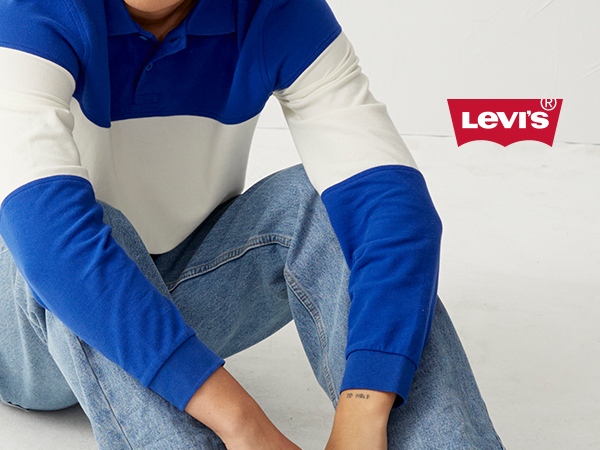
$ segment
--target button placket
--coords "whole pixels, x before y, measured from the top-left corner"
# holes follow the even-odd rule
[[[180,51],[185,48],[187,44],[187,40],[185,35],[179,35],[175,34],[163,40],[160,44],[156,41],[156,47],[144,65],[134,92],[134,105],[148,105],[158,103],[160,95],[156,91],[157,87],[156,84],[158,81],[155,74],[150,73],[153,69],[155,64],[162,59]],[[142,34],[137,35],[141,40],[154,42],[154,39],[150,39]]]

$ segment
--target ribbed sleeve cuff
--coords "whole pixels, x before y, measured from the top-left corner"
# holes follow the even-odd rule
[[[353,352],[348,356],[344,376],[342,382],[341,391],[349,389],[365,389],[388,392],[395,392],[398,396],[393,407],[400,406],[406,400],[416,369],[415,364],[409,359],[401,355],[367,350],[358,350]]]
[[[194,335],[183,342],[164,363],[150,383],[148,387],[176,406],[179,410],[183,411],[191,398],[208,377],[224,364],[224,360],[220,358],[205,345]]]

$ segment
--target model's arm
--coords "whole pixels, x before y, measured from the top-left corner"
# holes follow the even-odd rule
[[[342,32],[290,86],[274,92],[281,104],[293,137],[309,177],[322,198],[350,269],[349,290],[351,304],[348,321],[347,361],[332,433],[328,448],[366,448],[361,442],[378,442],[377,448],[385,448],[387,418],[393,405],[399,406],[405,400],[428,335],[435,305],[439,259],[441,224],[431,200],[423,177],[391,121],[383,104],[375,100],[369,91],[367,78],[362,74],[352,47]]]
[[[367,448],[371,450],[387,450],[387,424],[390,412],[396,397],[395,393],[356,389],[350,389],[343,392],[337,407],[332,431],[325,450],[361,450]]]

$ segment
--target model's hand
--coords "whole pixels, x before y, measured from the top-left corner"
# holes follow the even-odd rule
[[[336,411],[332,432],[325,450],[387,450],[387,424],[390,412],[396,397],[396,393],[391,393],[367,390],[346,390],[342,392]]]
[[[287,439],[273,424],[255,401],[243,388],[224,368],[220,366],[205,382],[194,395],[186,407],[185,411],[210,428],[222,439],[228,450],[301,450]]]

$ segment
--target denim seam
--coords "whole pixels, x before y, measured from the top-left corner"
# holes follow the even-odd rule
[[[238,258],[246,254],[249,250],[267,245],[281,245],[289,248],[291,244],[291,239],[281,235],[271,234],[267,235],[258,236],[248,240],[246,244],[233,250],[227,252],[220,255],[208,262],[186,270],[182,273],[178,280],[167,284],[167,289],[171,292],[175,289],[182,283],[192,278],[202,275],[219,267],[230,261]]]
[[[324,325],[319,310],[292,275],[289,270],[284,269],[284,276],[288,285],[292,291],[311,316],[316,326],[323,356],[323,372],[329,393],[329,397],[335,399],[337,398],[336,391],[333,382],[333,378],[330,372],[328,364],[327,338]]]
[[[13,299],[17,308],[24,318],[29,324],[32,328],[40,340],[46,345],[48,344],[47,332],[44,326],[42,326],[40,317],[34,313],[30,313],[23,305],[18,302],[17,298],[17,291],[16,286],[18,282],[16,278],[19,274],[18,269],[14,272],[15,276],[12,278],[13,286]],[[25,294],[29,297],[33,296],[32,295],[31,291],[26,282],[23,280],[25,284]]]
[[[76,339],[80,347],[82,352],[86,359],[88,365],[95,379],[105,401],[108,406],[109,410],[113,417],[117,425],[121,431],[121,434],[125,440],[130,449],[133,450],[133,448],[127,437],[127,436],[118,419],[108,399],[100,381],[97,376],[94,370],[88,355],[84,347],[80,338],[76,336]]]

